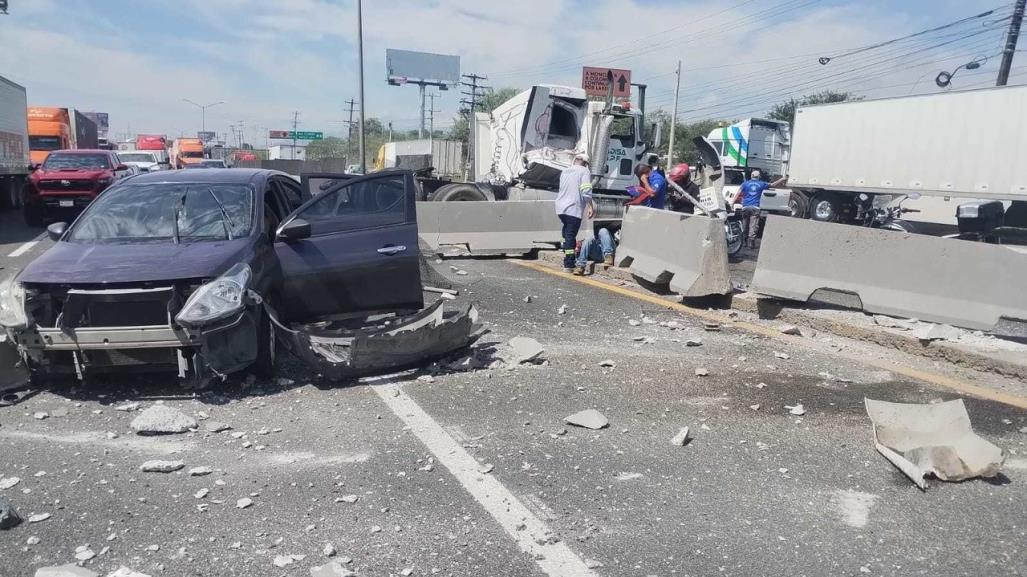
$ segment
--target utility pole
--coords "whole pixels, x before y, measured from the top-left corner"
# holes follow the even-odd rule
[[[680,59],[677,64],[676,73],[676,85],[670,125],[670,131],[668,145],[667,168],[673,167],[673,159],[676,123],[678,114],[679,95],[680,89],[681,67]]]
[[[1025,12],[1025,4],[1027,0],[1017,0],[1011,19],[997,81],[996,86],[1005,86],[1007,83],[1012,64],[1013,57],[1017,46],[1019,33]]]
[[[464,180],[468,178],[468,171],[473,176],[476,172],[475,160],[473,145],[473,140],[474,120],[476,109],[480,99],[481,93],[488,88],[478,82],[487,80],[487,77],[474,74],[465,74],[461,76],[467,79],[471,82],[462,82],[461,85],[470,89],[469,92],[463,90],[462,94],[469,97],[461,101],[464,105],[468,106],[467,111],[468,138],[467,147],[467,161],[465,164],[465,169]]]
[[[392,142],[393,140],[393,125],[391,121],[388,124],[388,142]]]
[[[360,103],[359,124],[359,140],[360,166],[361,174],[366,174],[366,164],[365,137],[364,133],[365,125],[365,114],[366,106],[364,80],[364,59],[362,25],[362,0],[357,0],[358,32],[359,77],[359,99]]]
[[[294,111],[293,125],[292,134],[292,147],[290,155],[290,159],[296,159],[296,150],[298,123],[298,117],[300,113],[298,111]]]
[[[434,108],[434,101],[437,94],[432,93],[428,95],[430,96],[431,102],[429,112],[429,134],[430,150],[433,146],[434,126],[434,116],[435,112],[439,112]]]
[[[347,136],[346,151],[347,157],[351,157],[353,150],[352,141],[354,125],[356,124],[353,120],[353,115],[356,109],[355,107],[356,101],[352,98],[345,102],[348,106],[348,120],[344,122],[348,126]]]

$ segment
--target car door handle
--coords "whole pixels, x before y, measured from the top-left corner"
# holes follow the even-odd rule
[[[399,245],[397,246],[388,246],[380,248],[376,251],[379,253],[389,255],[393,255],[407,250],[407,246]]]
[[[763,194],[768,197],[776,197],[777,193],[776,192],[766,191]]]

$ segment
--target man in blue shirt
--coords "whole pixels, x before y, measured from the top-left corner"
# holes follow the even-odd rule
[[[787,180],[785,176],[769,184],[761,179],[761,171],[753,168],[749,178],[740,185],[738,193],[735,199],[735,204],[741,203],[743,212],[743,223],[747,230],[748,246],[755,249],[760,225],[760,204],[763,192],[767,189],[779,186]]]
[[[658,209],[664,209],[666,200],[667,184],[665,176],[659,171],[644,163],[639,163],[634,170],[640,184],[636,187],[628,187],[627,193],[635,198],[625,204],[630,206],[635,205],[645,206]]]

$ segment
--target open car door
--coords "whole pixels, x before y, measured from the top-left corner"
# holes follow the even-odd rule
[[[282,280],[276,300],[279,316],[286,321],[307,321],[356,313],[415,311],[424,307],[420,276],[415,194],[416,186],[411,171],[387,171],[365,176],[339,175],[337,179],[326,178],[322,183],[331,182],[282,221],[276,234],[275,249],[282,271]]]

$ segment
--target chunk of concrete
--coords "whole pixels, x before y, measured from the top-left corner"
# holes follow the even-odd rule
[[[131,423],[131,428],[139,434],[167,434],[182,433],[198,426],[195,419],[173,408],[163,405],[153,405],[140,413]]]
[[[689,436],[690,432],[689,427],[682,427],[678,433],[670,440],[671,444],[677,446],[685,446],[690,440]]]
[[[780,333],[787,335],[800,336],[802,335],[801,329],[799,327],[792,325],[785,325],[779,328]]]
[[[590,429],[596,430],[604,428],[609,425],[609,421],[603,414],[596,410],[592,409],[587,409],[564,418],[564,421],[569,424]]]
[[[99,577],[99,574],[71,563],[59,566],[54,566],[42,567],[36,570],[35,577]]]
[[[8,529],[16,526],[21,523],[22,520],[12,505],[6,499],[0,498],[0,529]]]
[[[527,337],[518,336],[511,339],[508,344],[512,348],[515,363],[519,364],[532,362],[538,359],[544,351],[544,349],[537,340]]]
[[[321,566],[310,567],[310,573],[311,577],[355,577],[356,573],[344,567],[338,562],[333,561]]]
[[[181,461],[152,460],[143,463],[140,469],[144,472],[149,472],[170,473],[182,469],[185,464]]]
[[[125,566],[120,566],[117,570],[107,575],[107,577],[150,577],[149,575],[134,570]]]
[[[959,339],[960,334],[960,330],[950,325],[942,324],[925,324],[915,331],[915,335],[919,341],[928,342],[939,340],[946,341],[955,341]]]
[[[704,377],[709,375],[709,370],[705,368],[701,367],[694,369],[694,374],[697,376]]]
[[[866,398],[865,403],[867,412],[873,424],[875,445],[878,451],[923,490],[927,488],[926,476],[932,475],[944,481],[961,481],[977,477],[995,477],[1007,456],[1005,451],[974,433],[962,399],[934,404],[904,404],[873,400]]]

